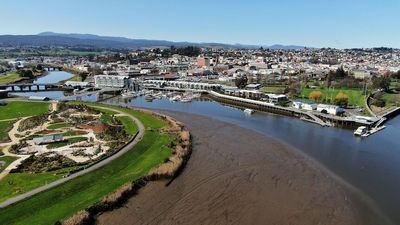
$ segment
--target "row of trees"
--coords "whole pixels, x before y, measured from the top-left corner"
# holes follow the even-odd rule
[[[348,95],[342,92],[339,92],[336,96],[334,100],[334,104],[343,107],[347,107],[349,99]],[[309,99],[310,99],[316,102],[322,102],[322,101],[324,98],[324,94],[320,91],[312,91],[309,95]]]
[[[201,52],[201,48],[193,46],[189,46],[180,48],[176,48],[175,46],[172,46],[168,49],[161,50],[160,48],[153,49],[153,53],[162,55],[162,57],[167,58],[173,55],[173,54],[177,54],[190,57],[194,57],[200,55],[202,51]]]

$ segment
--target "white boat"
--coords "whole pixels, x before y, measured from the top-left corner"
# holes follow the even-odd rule
[[[170,101],[180,101],[182,97],[180,95],[176,95],[172,97],[171,96]]]
[[[354,130],[354,135],[361,136],[366,136],[364,135],[368,134],[368,128],[364,126],[360,126],[355,132]]]
[[[248,115],[250,115],[254,113],[254,110],[250,109],[248,109],[248,108],[244,110],[244,113]]]
[[[147,101],[151,101],[150,102],[154,100],[155,98],[153,95],[149,94],[145,96],[145,100]]]
[[[187,103],[192,101],[192,99],[190,98],[184,97],[180,99],[180,102]]]
[[[133,92],[127,91],[125,91],[121,93],[121,96],[124,98],[130,98],[135,97],[135,94]]]

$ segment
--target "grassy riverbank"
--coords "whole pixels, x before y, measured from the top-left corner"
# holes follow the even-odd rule
[[[13,73],[9,73],[4,75],[0,75],[0,84],[5,84],[17,82],[23,79],[24,78],[21,78],[19,74],[15,72],[11,72]]]
[[[115,107],[110,106],[109,108],[114,108],[130,114],[136,117],[144,124],[146,131],[141,141],[132,149],[120,157],[112,161],[108,164],[90,173],[72,180],[57,187],[36,195],[30,198],[1,210],[0,213],[0,223],[15,224],[53,224],[58,220],[67,218],[76,212],[87,207],[103,198],[105,195],[109,194],[124,184],[135,180],[141,177],[147,173],[153,168],[161,164],[171,155],[173,150],[166,146],[176,137],[166,134],[159,133],[158,129],[167,125],[166,122],[151,115],[125,108]]]
[[[0,141],[7,139],[7,130],[11,129],[12,125],[18,118],[30,116],[35,116],[43,114],[49,112],[49,103],[37,102],[15,101],[10,101],[5,105],[0,107]]]
[[[49,110],[49,103],[43,102],[39,102],[17,101],[10,101],[4,106],[0,106],[0,120],[5,120],[23,117],[34,116],[40,115],[48,112]]]

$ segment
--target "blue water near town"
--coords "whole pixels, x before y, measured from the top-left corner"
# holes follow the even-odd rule
[[[62,81],[67,80],[73,77],[73,74],[67,72],[61,71],[50,71],[45,75],[35,79],[32,83],[43,84],[53,84],[58,83]],[[14,93],[19,96],[23,96],[27,97],[32,96],[49,97],[51,99],[57,99],[57,100],[65,96],[65,93],[62,91],[37,91],[35,92],[28,92]],[[97,95],[86,95],[88,96],[83,96],[76,100],[89,101],[94,101],[98,100]],[[36,89],[36,87],[32,87],[32,91]],[[45,87],[39,87],[41,90]]]
[[[374,201],[375,205],[396,224],[400,224],[400,196],[398,192],[400,188],[400,116],[386,123],[386,129],[364,139],[355,137],[352,130],[324,127],[289,117],[258,112],[249,117],[245,115],[241,109],[223,105],[217,102],[206,100],[194,101],[190,103],[171,102],[167,99],[155,100],[149,103],[142,97],[132,99],[116,98],[106,100],[106,103],[121,105],[143,107],[154,109],[172,110],[196,114],[212,118],[237,125],[246,128],[251,129],[277,139],[294,147],[305,153],[319,162],[331,171],[359,190]],[[35,82],[42,83],[55,83],[70,78],[72,74],[61,72],[51,72],[46,76],[40,78]],[[43,92],[19,93],[23,95],[45,96],[55,99],[63,98],[64,92]],[[99,98],[95,95],[79,98],[84,101],[95,101]]]
[[[61,81],[71,79],[69,78],[73,77],[73,74],[63,71],[51,71],[46,74],[46,75],[36,78],[33,83],[39,83],[43,84],[48,83],[57,83]]]
[[[212,101],[196,101],[188,103],[171,102],[165,99],[148,102],[142,97],[134,99],[115,98],[105,101],[113,104],[179,111],[191,113],[209,117],[263,133],[295,147],[318,161],[334,173],[358,189],[364,194],[373,200],[375,205],[396,224],[400,224],[400,196],[398,192],[400,188],[400,116],[386,123],[386,129],[367,138],[359,138],[354,136],[351,130],[337,128],[323,127],[294,118],[258,112],[249,117],[245,115],[241,109],[231,107]]]

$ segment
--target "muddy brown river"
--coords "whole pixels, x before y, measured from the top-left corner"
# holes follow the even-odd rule
[[[114,211],[105,213],[98,218],[98,224],[106,225],[117,224],[260,224],[320,224],[331,225],[377,224],[381,219],[376,215],[351,191],[335,179],[315,162],[297,150],[265,135],[247,129],[206,117],[186,113],[167,111],[160,111],[184,122],[193,135],[193,154],[182,174],[167,187],[165,182],[154,182],[149,184],[144,188],[123,207]]]

